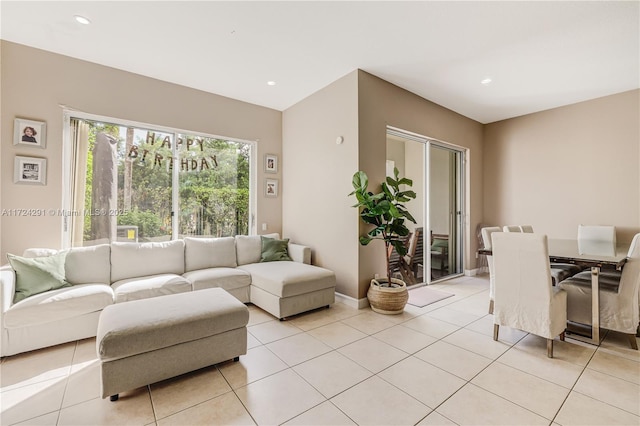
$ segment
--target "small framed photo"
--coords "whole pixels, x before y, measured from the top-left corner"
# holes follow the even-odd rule
[[[16,156],[14,163],[14,183],[42,185],[46,185],[46,159],[42,158]]]
[[[17,118],[14,121],[14,140],[12,144],[40,148],[44,149],[46,146],[46,123],[27,119]]]
[[[268,197],[277,197],[278,195],[278,180],[276,179],[266,179],[265,186],[265,196]]]
[[[266,173],[277,173],[278,169],[278,158],[276,155],[272,154],[266,154],[265,157],[265,163],[264,168]]]

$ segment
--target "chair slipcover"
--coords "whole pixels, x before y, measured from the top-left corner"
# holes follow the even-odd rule
[[[494,325],[502,325],[528,332],[548,339],[549,344],[554,337],[563,334],[566,327],[567,315],[566,306],[567,296],[565,292],[552,286],[549,263],[549,258],[546,235],[523,233],[498,233],[492,236],[495,278]],[[497,327],[493,337],[497,340]],[[552,356],[552,348],[548,356]]]
[[[590,254],[614,256],[616,249],[616,235],[615,226],[601,226],[581,225],[578,226],[578,248],[580,254]]]
[[[583,269],[578,266],[573,264],[561,263],[551,263],[550,267],[550,271],[552,279],[552,284],[555,285],[564,280],[578,273]],[[504,226],[504,232],[512,232],[533,233],[534,231],[532,225],[521,225],[519,226]]]
[[[516,233],[522,232],[521,227],[517,225],[513,225],[509,226],[505,225],[503,228],[503,232],[518,232]]]
[[[486,227],[482,228],[481,232],[483,240],[484,248],[488,250],[492,250],[492,242],[491,237],[492,233],[497,232],[502,232],[501,228],[497,227]],[[494,299],[495,290],[494,283],[494,273],[493,256],[488,255],[486,256],[489,269],[490,279],[490,287],[489,291],[490,301],[491,303]],[[491,304],[490,302],[490,309],[489,313],[492,313]]]
[[[614,286],[616,274],[603,271],[600,276],[600,289],[599,293],[600,301],[600,327],[628,334],[635,334],[640,320],[640,310],[638,304],[640,281],[640,234],[635,234],[629,249],[627,260],[622,270],[617,288]],[[568,297],[567,316],[570,321],[585,324],[591,324],[591,308],[592,304],[591,287],[591,271],[584,271],[560,283],[559,287],[567,291]]]

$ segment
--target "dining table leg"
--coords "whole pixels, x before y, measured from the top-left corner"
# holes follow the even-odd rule
[[[591,276],[592,310],[592,324],[591,339],[593,344],[599,345],[600,341],[600,329],[599,306],[599,282],[600,266],[592,266],[591,269]]]

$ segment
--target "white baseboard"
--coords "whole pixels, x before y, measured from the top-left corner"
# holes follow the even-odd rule
[[[358,299],[336,292],[335,291],[336,301],[357,309],[363,309],[369,307],[368,299],[366,298]]]
[[[475,276],[480,272],[482,272],[477,268],[473,269],[466,269],[464,273],[465,276]]]

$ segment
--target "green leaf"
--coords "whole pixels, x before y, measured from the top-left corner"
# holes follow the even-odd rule
[[[359,239],[361,245],[368,245],[372,240],[372,239],[365,236],[361,236]]]
[[[413,223],[417,223],[413,216],[407,211],[406,211],[403,213],[404,217],[405,217]]]
[[[399,240],[394,240],[390,242],[401,257],[407,254],[407,249],[403,241]]]
[[[357,190],[358,189],[363,190],[361,191],[366,191],[366,190],[368,186],[368,178],[365,172],[361,171],[359,171],[354,174],[352,182],[353,187]]]

